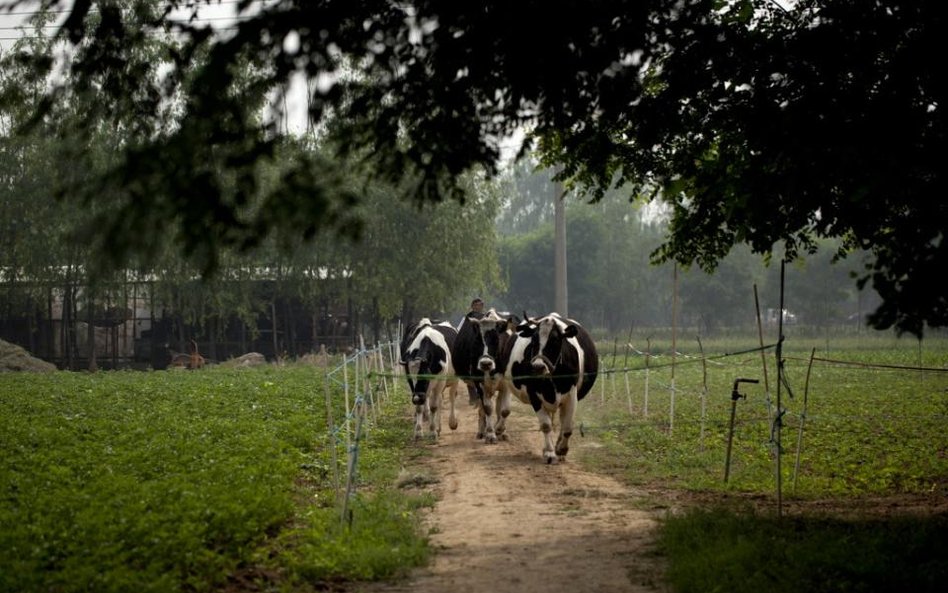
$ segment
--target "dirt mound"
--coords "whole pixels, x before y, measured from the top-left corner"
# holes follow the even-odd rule
[[[17,345],[0,340],[0,372],[15,371],[40,372],[49,372],[56,371],[57,367],[53,364],[42,360],[31,355],[28,351]]]
[[[221,366],[239,368],[260,366],[266,364],[266,359],[263,354],[256,352],[250,352],[226,361]]]

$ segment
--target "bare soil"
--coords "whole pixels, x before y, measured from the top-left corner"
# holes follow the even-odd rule
[[[431,593],[488,590],[493,593],[566,592],[662,592],[670,590],[663,582],[664,563],[655,550],[656,518],[654,510],[646,510],[648,493],[635,491],[610,477],[585,471],[573,460],[583,447],[594,447],[595,443],[574,434],[569,455],[553,466],[545,463],[541,455],[542,442],[536,418],[530,407],[516,405],[508,421],[508,439],[491,446],[475,439],[476,417],[473,409],[461,409],[459,430],[445,428],[438,442],[420,441],[416,446],[430,449],[408,472],[404,483],[435,492],[439,502],[425,517],[436,553],[430,566],[415,570],[405,581],[359,585],[356,590],[363,593]]]
[[[33,356],[25,349],[15,344],[0,340],[0,372],[11,371],[38,372],[52,372],[58,370],[55,365]]]

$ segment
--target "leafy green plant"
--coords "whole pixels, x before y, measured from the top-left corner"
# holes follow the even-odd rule
[[[320,579],[371,578],[391,573],[391,550],[407,550],[399,559],[404,567],[425,560],[425,543],[409,510],[415,504],[407,494],[385,488],[399,466],[399,449],[374,450],[385,444],[385,407],[379,411],[379,428],[366,431],[352,528],[344,528],[336,506],[331,449],[335,446],[344,461],[342,445],[328,433],[323,377],[311,367],[240,369],[209,368],[201,372],[0,374],[0,540],[0,591],[152,591],[209,590],[236,573],[262,563],[275,564],[286,579],[311,578],[316,560],[307,556],[317,540],[344,552],[345,559],[321,567]],[[335,418],[344,417],[342,393],[332,397]]]

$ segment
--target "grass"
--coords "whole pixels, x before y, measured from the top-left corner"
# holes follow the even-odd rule
[[[908,367],[942,368],[948,358],[948,339],[929,344],[920,354],[914,343],[902,348],[885,347],[817,350],[810,369],[811,350],[783,348],[785,380],[779,387],[782,411],[780,431],[773,430],[778,391],[774,351],[766,351],[767,384],[759,352],[726,357],[724,353],[751,349],[752,343],[705,344],[706,365],[695,350],[682,352],[674,364],[667,353],[650,359],[646,370],[644,357],[604,356],[604,369],[631,369],[626,372],[601,374],[597,384],[579,407],[584,430],[602,440],[614,454],[599,461],[625,473],[628,480],[641,482],[659,479],[682,489],[708,491],[766,492],[775,490],[777,437],[781,447],[781,478],[786,494],[806,498],[903,493],[948,493],[948,455],[942,431],[948,416],[948,371],[919,372]],[[736,378],[758,379],[758,384],[741,383],[738,389],[743,398],[733,401],[731,395]],[[728,481],[724,483],[728,440],[732,443]],[[729,418],[734,407],[733,434]]]
[[[948,415],[948,339],[896,340],[892,338],[829,340],[824,337],[786,341],[783,351],[786,382],[781,385],[782,427],[772,433],[777,389],[774,350],[767,351],[769,394],[764,387],[761,354],[723,355],[753,348],[754,340],[730,339],[703,343],[707,365],[703,365],[697,345],[679,345],[673,372],[667,344],[654,346],[646,374],[644,356],[607,355],[603,367],[634,369],[627,373],[606,374],[579,408],[585,431],[606,445],[586,450],[582,461],[656,490],[682,490],[693,494],[694,505],[673,509],[657,497],[653,506],[669,510],[661,526],[660,546],[669,563],[668,579],[677,592],[940,591],[948,573],[948,515],[944,511],[948,488],[948,451],[944,428]],[[740,384],[739,392],[747,397],[736,401],[729,479],[724,480],[734,379],[740,377],[761,379],[761,384]],[[776,506],[776,435],[781,446],[781,499],[795,511],[781,516]],[[907,499],[933,510],[914,513],[890,511],[885,502]],[[937,369],[924,373],[909,367]]]
[[[344,462],[345,450],[328,432],[322,372],[304,367],[237,369],[208,368],[203,372],[0,374],[0,548],[0,591],[207,591],[248,573],[275,586],[304,590],[329,581],[385,578],[426,560],[429,551],[412,509],[428,503],[391,486],[406,448],[395,446],[403,431],[391,430],[392,419],[383,411],[360,442],[357,494],[351,502],[352,526],[342,522],[333,482],[331,451],[335,446]],[[341,392],[332,394],[335,419],[344,416]]]
[[[922,518],[901,517],[885,520],[849,520],[809,517],[776,518],[749,511],[737,513],[732,509],[696,509],[682,516],[672,516],[665,521],[659,546],[670,559],[669,580],[678,593],[697,593],[747,591],[832,593],[840,591],[893,592],[911,591],[921,593],[942,591],[948,572],[948,517]]]

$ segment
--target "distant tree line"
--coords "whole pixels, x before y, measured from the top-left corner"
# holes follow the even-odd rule
[[[668,235],[669,216],[643,199],[630,202],[615,194],[592,205],[567,195],[567,242],[569,314],[611,337],[620,336],[635,328],[672,327],[675,291],[675,263],[654,264],[653,255]],[[500,267],[507,287],[492,303],[519,315],[549,312],[553,304],[553,199],[552,176],[548,170],[536,170],[529,160],[517,164],[503,179],[506,186],[504,209],[498,222]],[[780,263],[754,253],[746,246],[737,246],[710,274],[694,266],[678,268],[679,324],[707,335],[724,328],[752,328],[756,322],[754,290],[756,285],[761,312],[779,309]],[[785,308],[793,312],[796,323],[820,327],[846,326],[865,327],[867,314],[879,303],[879,297],[869,287],[860,290],[852,279],[860,260],[858,253],[839,263],[832,258],[841,247],[841,242],[825,238],[816,252],[787,265],[785,277]]]

